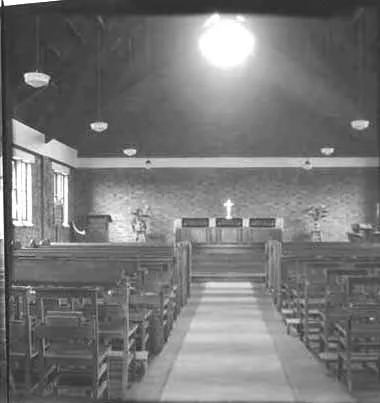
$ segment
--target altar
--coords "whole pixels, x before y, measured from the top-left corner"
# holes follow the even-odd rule
[[[247,218],[233,217],[229,218],[221,217],[213,217],[193,218],[189,217],[175,220],[174,227],[175,237],[176,241],[190,241],[197,244],[241,244],[264,243],[268,240],[282,240],[283,226],[283,218]]]

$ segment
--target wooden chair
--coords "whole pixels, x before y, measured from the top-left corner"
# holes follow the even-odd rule
[[[35,335],[36,319],[31,313],[31,305],[33,297],[33,291],[30,287],[16,286],[11,286],[10,311],[11,316],[9,325],[10,327],[10,358],[12,378],[15,390],[26,393],[32,393],[39,380],[38,366],[39,352],[37,342]]]
[[[45,372],[55,368],[56,374],[53,385],[56,395],[63,395],[88,396],[96,400],[103,398],[106,394],[108,383],[108,373],[107,360],[108,348],[100,344],[97,301],[98,293],[96,289],[58,287],[54,288],[36,288],[36,295],[41,314],[41,324],[35,329],[41,341],[42,352],[44,358]],[[87,304],[86,309],[74,311],[65,309],[54,311],[45,310],[45,300],[56,300],[60,298],[86,300],[91,301],[91,310]]]
[[[343,379],[347,383],[348,389],[351,393],[354,387],[354,374],[357,371],[365,371],[374,366],[378,374],[380,369],[380,277],[366,276],[350,276],[344,278],[343,283],[345,289],[347,302],[345,308],[346,312],[346,316],[335,324],[336,331],[338,336],[338,362],[337,375],[339,379]]]
[[[363,305],[348,310],[346,320],[336,324],[338,339],[338,364],[337,375],[339,379],[343,379],[347,384],[349,392],[352,392],[354,385],[354,374],[359,370],[367,370],[373,366],[378,375],[380,368],[380,303],[375,309],[372,305]]]

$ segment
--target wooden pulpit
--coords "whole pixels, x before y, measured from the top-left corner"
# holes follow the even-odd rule
[[[87,227],[86,242],[109,242],[109,224],[112,220],[111,216],[106,214],[102,215],[98,214],[88,214],[87,217]]]

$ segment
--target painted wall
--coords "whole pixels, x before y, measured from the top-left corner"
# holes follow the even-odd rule
[[[32,210],[33,226],[14,227],[13,239],[21,242],[22,246],[27,246],[33,238],[38,242],[44,239],[49,239],[52,241],[57,241],[66,242],[70,240],[70,229],[66,227],[60,226],[56,229],[54,222],[54,197],[53,178],[54,172],[52,168],[52,162],[48,157],[36,156],[34,165],[32,163],[32,177],[33,201]],[[69,222],[73,216],[74,196],[73,175],[69,176]]]
[[[325,204],[330,212],[329,217],[323,221],[324,241],[347,241],[346,233],[352,223],[373,221],[375,217],[375,209],[378,191],[378,172],[376,168],[335,168],[306,171],[292,168],[284,169],[271,168],[266,169],[122,169],[76,170],[74,175],[75,189],[75,215],[80,216],[91,212],[101,214],[111,214],[113,221],[110,225],[110,242],[133,241],[131,226],[132,212],[138,207],[151,206],[153,215],[150,226],[151,237],[170,240],[172,236],[174,219],[184,217],[224,216],[225,212],[223,203],[229,196],[235,204],[232,215],[250,217],[284,217],[284,240],[309,240],[309,222],[304,213],[305,209],[312,205]]]

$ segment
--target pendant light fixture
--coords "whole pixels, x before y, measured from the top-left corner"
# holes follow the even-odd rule
[[[199,39],[199,48],[201,53],[210,64],[222,70],[229,70],[243,64],[246,59],[253,53],[255,45],[255,38],[246,25],[244,17],[240,16],[222,16],[218,14],[213,14],[204,24],[202,33]]]
[[[302,165],[302,168],[307,171],[313,170],[312,169],[313,167],[311,161],[307,159],[307,160],[304,161]]]
[[[322,155],[327,156],[332,156],[330,155],[334,154],[335,150],[333,147],[325,146],[326,147],[322,147],[321,150],[320,149]]]
[[[31,72],[24,73],[24,80],[26,84],[34,88],[39,88],[48,86],[50,81],[50,76],[47,74],[39,71],[40,59],[40,52],[39,33],[40,17],[36,16],[35,28],[36,44],[35,42],[36,50],[36,70]]]
[[[358,18],[358,56],[358,71],[357,75],[358,81],[357,87],[358,95],[357,107],[360,111],[360,115],[355,119],[350,122],[351,127],[355,130],[362,131],[368,128],[370,124],[369,120],[363,117],[364,101],[363,103],[364,95],[364,79],[363,81],[364,74],[363,70],[364,70],[364,25],[363,17],[364,9],[361,9]]]
[[[90,123],[90,127],[94,132],[101,133],[108,129],[108,123],[102,120],[101,115],[101,65],[100,61],[101,39],[101,27],[99,22],[97,30],[97,61],[96,65],[97,93],[97,114],[98,120]]]
[[[149,159],[145,161],[145,169],[150,170],[152,168],[152,164],[151,159],[150,161]]]
[[[123,152],[126,156],[131,157],[135,156],[137,152],[136,148],[132,147],[130,147],[125,149],[124,148]]]

